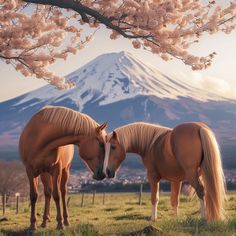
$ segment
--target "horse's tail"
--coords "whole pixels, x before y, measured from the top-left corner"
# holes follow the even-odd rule
[[[202,172],[202,176],[205,189],[206,212],[207,220],[223,220],[225,216],[224,205],[226,199],[225,184],[225,179],[222,167],[221,158],[219,147],[214,134],[210,129],[201,127],[200,134],[203,151],[203,159],[201,167]]]

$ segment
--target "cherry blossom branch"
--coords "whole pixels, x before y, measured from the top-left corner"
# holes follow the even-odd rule
[[[134,47],[138,48],[142,46],[147,49],[148,48],[154,53],[159,53],[164,60],[168,60],[170,56],[181,60],[186,64],[191,65],[193,69],[203,69],[209,67],[215,54],[214,52],[205,57],[198,57],[188,54],[186,50],[192,43],[197,43],[199,38],[204,32],[213,33],[219,31],[219,27],[235,20],[236,16],[236,3],[232,3],[228,8],[222,9],[217,5],[214,10],[215,1],[211,1],[206,6],[202,5],[197,1],[182,1],[186,3],[182,5],[178,2],[172,1],[173,2],[166,1],[161,4],[150,1],[144,1],[132,0],[114,1],[113,5],[101,0],[98,4],[96,1],[90,1],[90,5],[87,1],[59,0],[24,0],[27,2],[42,4],[48,4],[62,8],[74,10],[81,15],[82,21],[89,23],[92,26],[95,21],[103,24],[113,31],[110,38],[114,39],[119,35],[131,39]],[[228,33],[234,29],[234,24],[220,30]],[[155,30],[154,24],[159,27],[159,31]],[[231,15],[231,17],[225,18],[226,15]],[[173,25],[179,26],[174,29]],[[100,9],[104,10],[100,14]],[[118,8],[121,13],[117,13]],[[84,21],[84,16],[86,16],[86,20]],[[112,6],[115,10],[112,11]],[[212,15],[209,14],[213,11]],[[201,23],[199,24],[199,19]]]
[[[229,6],[222,7],[218,5],[213,1],[204,4],[199,0],[175,0],[171,1],[137,0],[111,0],[113,1],[102,0],[0,0],[0,58],[7,63],[12,65],[25,76],[34,76],[44,79],[59,88],[70,88],[72,85],[61,77],[54,74],[47,69],[48,66],[60,59],[66,60],[67,56],[75,53],[86,45],[91,39],[91,35],[87,36],[82,35],[82,31],[85,24],[91,28],[99,29],[99,25],[102,24],[112,30],[110,38],[115,39],[120,35],[131,40],[134,48],[143,48],[159,55],[164,60],[168,60],[172,58],[176,58],[191,66],[193,70],[199,70],[204,69],[211,65],[215,52],[203,57],[199,57],[192,55],[188,52],[188,48],[194,43],[199,42],[199,38],[205,33],[213,34],[222,31],[229,34],[235,28],[236,20],[236,1],[229,3]],[[25,10],[30,3],[34,3],[30,12]],[[20,60],[16,59],[20,56]]]
[[[74,26],[72,22],[63,15],[59,9],[51,6],[43,6],[37,5],[29,14],[25,9],[29,4],[21,1],[9,0],[0,0],[0,5],[1,9],[0,14],[0,20],[1,24],[0,33],[0,59],[4,60],[7,64],[11,64],[14,68],[25,76],[35,76],[38,78],[43,79],[60,89],[65,89],[73,87],[73,84],[61,77],[54,74],[47,69],[47,66],[59,59],[66,59],[69,54],[74,54],[86,44],[92,38],[88,37],[82,41],[80,37],[82,30]]]

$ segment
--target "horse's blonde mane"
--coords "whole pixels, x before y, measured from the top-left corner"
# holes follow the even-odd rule
[[[153,145],[160,135],[165,134],[168,130],[172,130],[169,128],[165,127],[143,122],[135,122],[137,123],[132,123],[121,127],[114,130],[116,131],[118,141],[124,148],[127,152],[127,149],[133,148],[137,147],[140,153],[145,153],[151,149]]]
[[[85,135],[90,135],[95,133],[95,129],[98,127],[98,123],[90,117],[87,115],[73,110],[65,107],[57,106],[46,106],[41,110],[42,114],[42,119],[47,122],[59,125],[62,129],[67,130],[73,132],[73,134],[78,135],[78,134]]]

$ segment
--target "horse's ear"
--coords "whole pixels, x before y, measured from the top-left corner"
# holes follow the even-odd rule
[[[104,123],[100,125],[96,128],[96,131],[99,133],[107,127],[107,122]]]
[[[106,136],[105,141],[107,142],[111,142],[109,141],[113,138],[117,140],[117,134],[114,130],[113,132],[107,135]]]
[[[116,131],[113,131],[112,136],[113,138],[117,140],[117,135]]]

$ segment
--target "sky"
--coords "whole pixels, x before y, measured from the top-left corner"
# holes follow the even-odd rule
[[[154,66],[160,71],[179,80],[182,80],[199,88],[207,89],[226,97],[236,99],[236,44],[236,31],[228,35],[222,33],[218,33],[214,35],[208,35],[201,38],[200,43],[196,44],[190,48],[190,52],[194,54],[194,55],[205,56],[214,51],[218,54],[215,58],[211,67],[202,71],[192,71],[190,67],[186,65],[181,61],[176,59],[167,62],[162,60],[158,55],[142,49],[135,49],[133,48],[130,40],[121,37],[115,40],[109,39],[110,31],[104,27],[101,27],[101,29],[97,31],[92,42],[89,43],[83,50],[79,51],[77,55],[70,56],[67,61],[61,60],[49,68],[58,75],[64,76],[77,69],[96,57],[102,54],[112,52],[128,51],[145,63]],[[47,84],[45,81],[34,78],[27,78],[23,76],[12,67],[0,60],[0,102],[2,102],[38,88]]]

